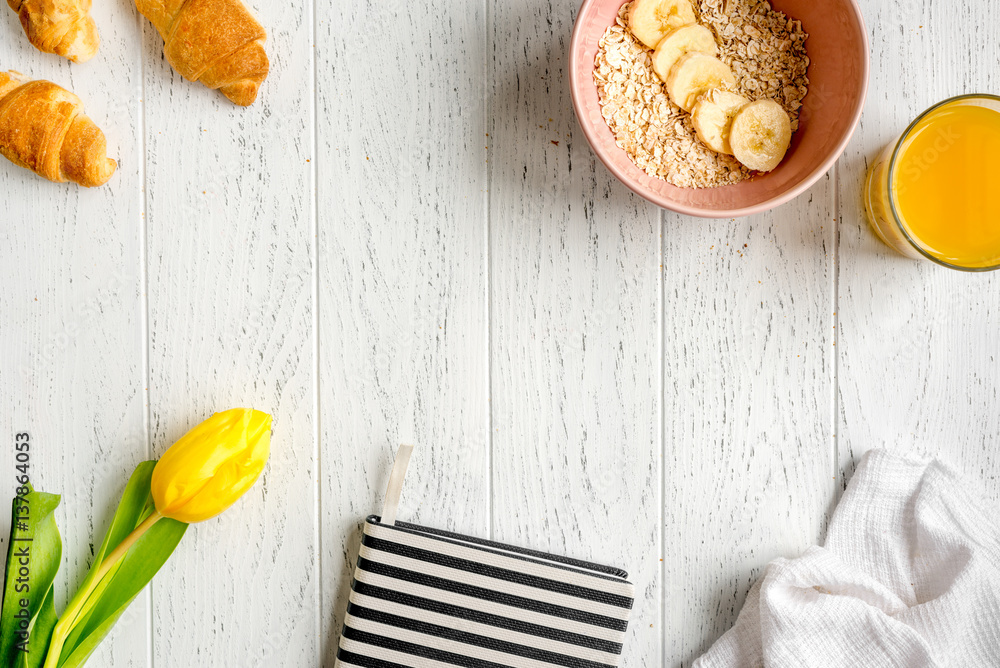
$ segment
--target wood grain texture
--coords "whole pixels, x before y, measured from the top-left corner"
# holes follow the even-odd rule
[[[1000,361],[1000,274],[965,274],[931,264],[905,259],[883,245],[868,228],[859,197],[868,165],[920,113],[938,101],[959,94],[996,91],[1000,83],[994,57],[1000,49],[1000,34],[993,28],[1000,20],[1000,9],[994,4],[966,0],[947,7],[931,3],[868,2],[864,8],[873,50],[871,93],[861,126],[841,162],[839,308],[839,467],[845,482],[863,453],[874,446],[940,457],[981,482],[990,498],[1000,500],[1000,460],[995,437],[1000,431],[1000,395],[997,390]]]
[[[831,302],[835,220],[831,214],[834,190],[829,175],[800,198],[768,214],[733,221],[703,222],[680,216],[666,215],[664,227],[664,347],[665,607],[664,666],[687,666],[733,624],[747,593],[767,563],[776,557],[794,557],[818,541],[829,516],[834,466],[832,396],[834,325]]]
[[[491,5],[490,38],[494,45],[490,69],[490,258],[493,480],[493,534],[497,540],[622,567],[628,570],[637,592],[624,666],[659,666],[662,627],[660,604],[661,547],[660,322],[660,210],[627,192],[595,159],[576,124],[570,103],[566,53],[577,1],[542,3],[519,0]]]
[[[312,177],[313,144],[311,18],[306,0],[274,5],[251,2],[268,31],[272,72],[253,107],[237,108],[217,92],[184,80],[162,59],[162,41],[151,25],[145,25],[146,89],[147,228],[151,428],[154,451],[158,456],[187,430],[216,411],[242,405],[264,410],[275,416],[271,458],[261,480],[229,513],[193,528],[153,584],[154,617],[152,649],[158,665],[304,666],[318,663],[317,472],[315,429],[314,235]]]
[[[0,190],[4,199],[2,259],[0,266],[0,338],[4,350],[0,357],[0,422],[4,438],[0,451],[0,531],[4,555],[9,527],[9,501],[14,491],[13,433],[27,430],[33,443],[30,476],[37,489],[62,494],[56,517],[63,541],[63,562],[56,584],[56,603],[61,609],[90,568],[93,545],[99,545],[129,474],[148,454],[142,348],[141,265],[142,164],[140,160],[141,78],[139,34],[133,15],[102,5],[93,8],[100,27],[103,47],[88,66],[76,66],[57,56],[38,52],[27,42],[15,15],[4,5],[0,11],[0,69],[15,69],[32,78],[50,80],[80,95],[88,113],[107,135],[110,156],[119,160],[119,169],[106,186],[88,191],[73,184],[53,184],[0,158]],[[148,666],[148,599],[142,595],[91,659],[93,666]],[[116,87],[105,86],[104,71],[116,71]]]
[[[318,18],[319,146],[320,333],[323,526],[323,583],[324,665],[333,665],[365,516],[379,512],[392,458],[401,440],[418,445],[404,488],[399,519],[480,535],[489,533],[489,456],[486,345],[486,135],[483,103],[486,52],[484,4],[436,0],[424,3],[374,1],[322,4]]]

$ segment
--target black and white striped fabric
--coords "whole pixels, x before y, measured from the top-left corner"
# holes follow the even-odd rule
[[[367,520],[337,661],[341,668],[506,668],[603,668],[617,666],[633,600],[633,587],[624,571],[402,523],[388,526],[373,515]]]

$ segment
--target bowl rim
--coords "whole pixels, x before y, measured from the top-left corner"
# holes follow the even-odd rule
[[[794,187],[783,193],[756,205],[732,209],[706,209],[675,202],[652,192],[645,191],[614,165],[609,162],[596,147],[598,143],[595,128],[584,122],[583,103],[579,96],[581,68],[577,67],[583,30],[582,18],[591,6],[608,0],[583,0],[577,15],[569,46],[569,84],[575,115],[592,151],[612,174],[633,193],[662,208],[677,213],[703,218],[716,219],[735,218],[762,213],[791,201],[813,186],[832,168],[842,155],[857,129],[866,103],[869,86],[870,70],[870,42],[863,14],[857,0],[845,0],[853,12],[860,28],[864,50],[861,93],[852,112],[849,129],[829,157]],[[586,71],[591,73],[590,82],[593,86],[592,67]]]

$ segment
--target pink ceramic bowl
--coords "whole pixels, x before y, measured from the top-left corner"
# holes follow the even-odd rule
[[[618,147],[601,113],[593,70],[599,40],[616,19],[619,9],[626,0],[584,0],[576,22],[570,49],[570,81],[575,111],[589,143],[607,168],[631,190],[659,206],[679,213],[708,218],[730,218],[760,213],[789,201],[809,188],[829,170],[843,152],[860,119],[867,91],[869,64],[868,39],[861,12],[855,0],[773,0],[773,7],[801,21],[809,37],[806,44],[811,63],[809,69],[810,89],[800,114],[800,124],[785,160],[774,171],[735,185],[711,189],[679,188],[649,176],[635,165],[624,151]]]

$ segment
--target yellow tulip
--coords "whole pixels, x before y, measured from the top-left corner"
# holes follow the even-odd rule
[[[252,486],[261,474],[269,455],[272,417],[266,413],[250,409],[233,409],[215,415],[194,428],[171,446],[155,466],[151,480],[151,491],[157,512],[161,515],[186,523],[201,522],[216,516],[226,510]]]
[[[132,546],[159,521],[166,517],[188,524],[207,520],[223,512],[239,499],[258,479],[268,459],[270,447],[271,415],[250,409],[233,409],[213,416],[190,431],[173,445],[155,465],[150,482],[155,509],[104,558],[94,575],[88,577],[87,584],[76,593],[54,627],[43,668],[56,668],[66,641],[74,626],[80,621],[91,595],[112,569],[121,563]]]

